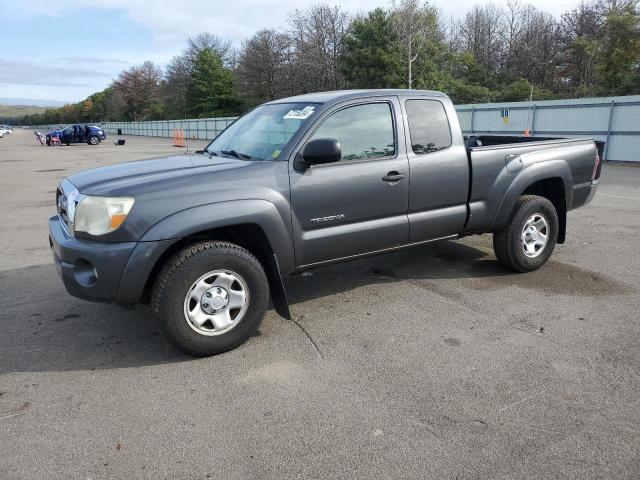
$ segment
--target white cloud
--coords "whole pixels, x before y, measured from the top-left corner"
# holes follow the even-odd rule
[[[286,28],[288,14],[297,8],[304,9],[313,3],[294,0],[242,0],[230,1],[184,0],[178,3],[160,0],[101,0],[99,7],[123,10],[128,18],[147,27],[153,34],[160,47],[182,44],[187,37],[202,32],[210,32],[231,40],[237,45],[261,28]],[[365,12],[379,6],[386,7],[392,3],[387,0],[348,0],[337,2],[325,2],[330,4],[335,3],[350,13]],[[453,3],[437,0],[433,3],[448,17],[452,16],[460,18],[477,3],[483,3],[475,0],[464,0]],[[576,5],[578,0],[538,0],[532,4],[557,16]],[[58,0],[58,10],[65,11],[60,5],[65,3],[80,6],[86,2],[80,0]],[[506,5],[507,0],[496,0],[495,4]]]
[[[78,100],[103,88],[125,68],[149,59],[163,67],[172,56],[181,52],[185,47],[185,39],[202,32],[208,32],[230,40],[237,47],[261,28],[287,29],[288,14],[297,9],[304,9],[316,3],[338,4],[344,10],[352,14],[369,11],[379,6],[386,7],[391,5],[391,0],[314,0],[310,2],[295,0],[236,0],[232,2],[216,0],[184,0],[177,2],[162,0],[101,0],[96,8],[117,11],[128,19],[145,28],[153,35],[152,46],[146,45],[144,50],[131,45],[123,52],[106,52],[105,56],[86,58],[61,58],[58,67],[65,69],[68,76],[57,70],[51,72],[46,65],[46,58],[40,58],[40,52],[32,52],[29,56],[32,61],[40,63],[40,69],[34,67],[29,75],[38,78],[53,78],[49,83],[57,83],[56,92],[61,99]],[[57,0],[53,9],[49,0],[32,0],[28,3],[22,3],[23,13],[16,12],[11,16],[26,15],[49,15],[64,16],[64,12],[86,7],[86,0]],[[439,8],[445,18],[461,18],[478,0],[459,0],[455,3],[442,0],[434,0],[434,4]],[[537,0],[534,5],[557,16],[575,6],[579,0]],[[27,86],[36,82],[14,81],[10,89],[6,83],[3,88],[17,91],[18,96],[28,95],[38,98],[33,88]],[[19,71],[26,72],[27,67],[23,65],[13,74],[14,80]],[[505,5],[508,0],[495,0],[494,4]],[[73,88],[72,83],[82,84],[87,86]],[[61,77],[68,78],[68,83],[62,85]],[[91,23],[91,15],[86,20]],[[92,78],[87,72],[95,74]]]
[[[75,84],[76,85],[84,83],[77,83],[78,80],[83,79],[109,76],[105,72],[97,70],[92,70],[84,68],[73,68],[58,66],[54,64],[43,64],[28,62],[23,62],[0,59],[0,84],[8,84],[15,83],[37,85],[57,85],[64,84],[68,85]]]

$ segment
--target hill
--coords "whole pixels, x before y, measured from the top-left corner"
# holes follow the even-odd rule
[[[29,105],[0,105],[0,117],[7,118],[12,118],[19,117],[25,115],[39,114],[44,112],[46,108],[51,108],[49,107],[44,107]]]

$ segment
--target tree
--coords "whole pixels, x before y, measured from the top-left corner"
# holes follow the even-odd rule
[[[486,72],[484,82],[491,83],[491,75],[499,72],[503,49],[503,28],[502,21],[504,17],[504,11],[490,3],[483,6],[475,5],[471,11],[466,14],[459,27],[459,32],[461,36],[461,45],[463,50],[472,54],[478,66]]]
[[[562,15],[561,26],[561,78],[567,90],[575,92],[587,93],[591,91],[597,82],[596,72],[599,43],[598,38],[603,19],[598,5],[594,2],[581,2],[579,6]]]
[[[237,61],[235,72],[238,78],[239,88],[252,104],[257,104],[286,96],[290,90],[288,75],[290,51],[291,42],[289,37],[272,29],[266,29],[258,32],[250,39],[244,42]]]
[[[166,110],[166,114],[171,118],[184,118],[190,109],[187,99],[192,77],[199,54],[206,50],[214,51],[222,60],[225,66],[230,67],[233,62],[233,54],[230,42],[212,34],[206,33],[201,33],[188,39],[186,49],[179,55],[173,57],[168,63],[162,87],[162,95]]]
[[[162,70],[149,61],[145,61],[142,65],[133,67],[122,72],[119,77],[114,83],[114,89],[118,103],[115,107],[124,113],[124,117],[130,120],[144,120],[161,118],[162,106],[160,91],[160,84],[162,77]]]
[[[438,42],[444,37],[438,26],[438,17],[436,9],[427,3],[422,4],[417,0],[401,0],[396,4],[394,0],[391,16],[394,27],[399,39],[399,46],[404,55],[407,75],[407,88],[413,88],[413,65],[428,47],[430,43]]]
[[[238,113],[247,105],[302,93],[351,87],[361,88],[408,87],[443,90],[457,103],[527,100],[532,90],[535,99],[557,98],[561,96],[618,95],[640,93],[640,23],[639,0],[582,0],[578,6],[562,15],[560,20],[521,0],[508,0],[503,8],[490,3],[476,5],[459,21],[452,19],[444,24],[434,7],[422,0],[395,0],[387,10],[379,8],[351,19],[340,7],[320,4],[289,14],[289,31],[261,30],[243,43],[240,51],[233,50],[229,41],[206,32],[188,39],[184,52],[170,60],[164,72],[150,62],[127,69],[107,88],[80,102],[22,118],[2,121],[12,123],[56,124],[84,121],[137,120],[230,114]]]
[[[162,87],[162,95],[166,107],[166,111],[169,118],[184,118],[188,109],[187,100],[187,93],[191,79],[191,66],[184,55],[181,55],[172,57],[167,66]]]
[[[290,37],[292,45],[292,53],[290,75],[290,80],[299,87],[297,93],[303,93],[312,91],[337,90],[343,87],[343,80],[339,64],[341,60],[344,45],[343,41],[348,29],[349,23],[349,16],[337,6],[331,7],[325,4],[319,4],[304,10],[296,10],[289,16],[289,23],[291,28]]]
[[[546,12],[541,11],[532,6],[528,6],[522,10],[522,28],[514,46],[515,50],[515,57],[511,70],[512,74],[523,77],[532,83],[545,88],[555,88],[557,84],[557,68],[560,63],[561,41],[561,31],[560,26],[553,16]]]
[[[404,86],[403,69],[404,64],[399,47],[399,38],[395,31],[389,14],[381,8],[377,8],[366,16],[355,18],[347,35],[344,40],[345,47],[342,59],[341,71],[350,86],[361,88],[398,88]]]
[[[232,67],[233,59],[233,51],[231,47],[231,42],[209,33],[201,33],[187,39],[187,47],[183,55],[186,61],[188,68],[192,69],[196,62],[200,53],[206,50],[210,50],[214,52],[219,56],[226,67]]]
[[[638,5],[636,1],[612,2],[606,7],[605,19],[602,30],[599,55],[598,72],[601,81],[600,86],[604,93],[617,95],[633,93],[637,93],[640,89],[640,15],[638,11]]]
[[[199,53],[196,59],[188,92],[188,102],[190,106],[190,113],[198,117],[230,115],[238,114],[241,109],[242,102],[234,84],[234,77],[231,71],[225,68],[221,58],[218,53],[211,49],[205,49]]]

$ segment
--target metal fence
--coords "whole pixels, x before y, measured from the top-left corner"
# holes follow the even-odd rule
[[[456,108],[464,134],[521,135],[527,128],[532,136],[553,136],[577,138],[591,138],[606,142],[604,158],[608,160],[640,162],[640,95],[634,96],[576,99],[545,101],[458,105]],[[100,124],[108,134],[117,134],[120,128],[123,135],[139,135],[171,138],[175,129],[183,129],[186,139],[212,140],[237,117],[133,122],[107,122]],[[43,131],[58,126],[38,126]]]
[[[578,138],[592,138],[606,142],[604,156],[606,160],[640,162],[640,96],[592,98],[547,101],[521,102],[486,104],[473,104],[456,106],[464,134],[521,135],[527,128],[532,136],[556,136]]]
[[[182,129],[186,139],[206,140],[214,138],[223,130],[237,118],[235,117],[221,117],[217,118],[175,120],[131,122],[105,122],[101,124],[106,133],[117,134],[119,129],[124,135],[135,135],[159,137],[173,137],[175,129]]]

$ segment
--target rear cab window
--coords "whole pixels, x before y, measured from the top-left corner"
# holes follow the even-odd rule
[[[443,104],[437,100],[419,99],[405,100],[405,108],[407,115],[411,144],[411,148],[414,154],[419,155],[436,152],[450,147],[452,142],[448,119]]]

